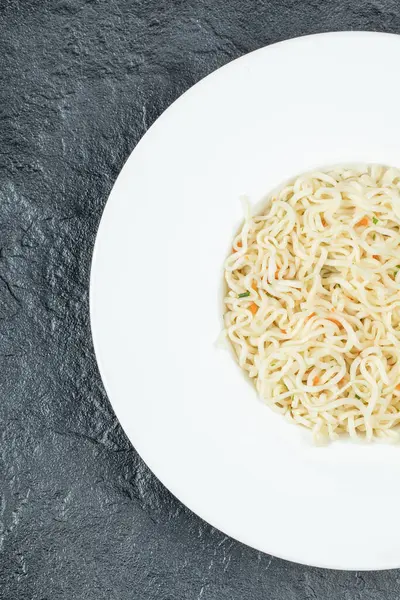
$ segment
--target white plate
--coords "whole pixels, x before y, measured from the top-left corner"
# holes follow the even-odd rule
[[[94,253],[91,282],[91,314],[94,344],[101,374],[112,405],[130,440],[155,474],[187,506],[218,529],[255,548],[296,562],[342,569],[378,569],[400,567],[400,447],[339,442],[324,448],[314,448],[308,432],[288,423],[261,403],[229,354],[215,348],[214,343],[220,331],[222,266],[242,216],[239,196],[246,193],[255,202],[286,179],[314,167],[362,161],[400,166],[400,36],[370,33],[336,33],[299,38],[261,49],[225,66],[189,90],[158,119],[132,153],[113,188],[101,222]]]

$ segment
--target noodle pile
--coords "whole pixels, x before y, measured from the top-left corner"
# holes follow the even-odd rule
[[[335,440],[343,433],[358,438],[397,441],[399,434],[396,428],[400,421],[400,366],[397,359],[400,354],[400,169],[372,165],[352,167],[337,167],[324,172],[312,172],[301,176],[269,198],[262,213],[252,216],[248,207],[243,227],[234,240],[232,252],[225,262],[226,295],[225,330],[234,348],[239,364],[254,381],[260,398],[294,422],[310,428],[317,444],[327,439]]]

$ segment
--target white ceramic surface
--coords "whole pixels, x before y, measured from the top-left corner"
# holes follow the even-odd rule
[[[297,562],[340,569],[377,569],[400,567],[400,519],[396,518],[400,497],[400,447],[339,442],[323,448],[313,447],[308,432],[288,423],[262,404],[228,353],[217,349],[214,344],[221,328],[221,289],[222,265],[242,216],[239,195],[246,194],[255,202],[286,179],[314,167],[357,161],[377,162],[400,166],[400,36],[368,33],[336,33],[299,38],[264,48],[234,61],[198,83],[171,106],[152,127],[136,147],[115,183],[101,222],[94,253],[91,280],[91,314],[94,343],[102,378],[114,409],[131,442],[161,481],[186,505],[212,525],[239,540],[262,551]]]

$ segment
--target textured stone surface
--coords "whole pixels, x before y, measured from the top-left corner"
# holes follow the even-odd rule
[[[0,523],[0,596],[2,600],[155,600],[398,599],[400,595],[400,572],[336,573],[294,565],[253,551],[216,531],[185,509],[152,475],[127,441],[113,414],[98,375],[91,342],[88,312],[88,284],[91,253],[100,216],[115,178],[128,155],[150,124],[176,97],[209,72],[248,51],[288,37],[325,30],[370,29],[400,32],[400,6],[397,0],[303,0],[1,0],[0,5],[0,136]]]

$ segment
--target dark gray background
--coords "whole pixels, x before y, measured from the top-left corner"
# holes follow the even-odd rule
[[[0,596],[2,600],[149,600],[397,599],[400,594],[400,573],[395,571],[376,573],[341,573],[298,566],[259,553],[224,536],[187,511],[152,475],[126,439],[110,407],[97,370],[91,342],[88,309],[88,285],[91,254],[101,214],[115,178],[132,149],[149,126],[172,101],[203,76],[236,57],[267,44],[298,35],[330,30],[359,29],[400,32],[400,5],[398,0],[267,0],[0,0],[0,195]],[[341,525],[332,514],[321,524],[321,535],[329,535],[329,528]],[[354,532],[343,532],[343,542],[361,526],[372,526],[355,522]]]

